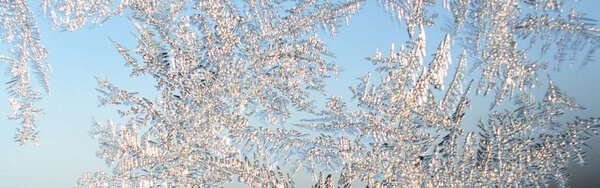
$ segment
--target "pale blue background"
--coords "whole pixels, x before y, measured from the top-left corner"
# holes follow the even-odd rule
[[[91,138],[89,133],[93,118],[103,121],[110,117],[118,119],[114,109],[103,107],[98,109],[95,75],[112,81],[123,88],[144,93],[154,93],[152,82],[146,78],[129,78],[129,68],[124,66],[124,60],[120,57],[107,37],[109,37],[132,49],[137,44],[133,37],[131,23],[125,18],[121,17],[110,20],[99,27],[71,32],[59,32],[51,30],[47,21],[38,14],[38,22],[41,29],[43,45],[47,47],[52,68],[51,79],[52,92],[50,98],[47,97],[38,105],[44,109],[45,114],[38,123],[41,136],[39,145],[20,146],[12,141],[17,123],[0,117],[0,187],[72,187],[83,172],[107,169],[103,161],[94,155],[99,145]],[[383,8],[373,1],[369,1],[359,14],[352,17],[347,27],[342,28],[336,38],[326,37],[331,49],[338,57],[333,61],[345,69],[336,81],[332,79],[329,91],[333,95],[349,97],[348,85],[358,83],[356,78],[373,69],[372,65],[363,58],[373,54],[378,47],[387,56],[391,42],[402,44],[407,38],[403,27],[384,13]],[[596,61],[581,69],[576,65],[572,67],[564,66],[561,73],[551,72],[555,82],[588,109],[575,114],[584,117],[600,117],[600,84],[600,61]],[[600,143],[600,139],[594,138],[589,143],[596,148],[588,153],[590,167],[575,167],[568,169],[572,176],[571,181],[573,186],[600,185]],[[600,6],[600,1],[588,0],[580,3],[581,11],[589,13],[591,18],[600,19],[600,14],[597,10]],[[468,114],[467,121],[475,122],[481,115],[476,109],[488,109],[490,103],[473,101],[472,110]],[[7,114],[11,113],[8,103],[4,84],[0,93],[0,113]],[[436,35],[429,35],[428,47],[433,48],[440,42],[443,32]],[[0,78],[0,84],[5,82],[9,79],[5,76]],[[310,180],[300,178],[298,183]],[[8,66],[0,65],[3,69]]]

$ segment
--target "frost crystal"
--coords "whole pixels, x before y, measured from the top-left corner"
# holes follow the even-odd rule
[[[506,185],[511,186],[548,186],[551,182],[562,187],[567,185],[566,169],[569,159],[575,159],[584,164],[584,143],[590,136],[598,136],[599,120],[575,118],[571,123],[564,124],[564,113],[568,111],[583,108],[563,92],[549,78],[546,94],[540,102],[531,92],[535,86],[542,84],[537,75],[544,70],[547,63],[542,61],[552,44],[556,44],[556,56],[565,56],[567,49],[571,61],[576,59],[577,49],[587,49],[592,52],[598,47],[598,29],[572,10],[564,20],[561,13],[562,1],[470,1],[444,0],[444,6],[455,18],[446,29],[449,33],[440,43],[428,66],[424,68],[426,42],[425,33],[429,26],[433,26],[436,15],[427,13],[436,3],[432,1],[384,1],[384,5],[393,16],[406,23],[410,41],[396,52],[394,44],[387,58],[378,52],[368,59],[378,66],[378,70],[383,77],[379,80],[372,81],[368,73],[359,84],[352,87],[353,96],[358,100],[358,110],[352,110],[342,101],[336,98],[330,99],[327,110],[320,113],[321,118],[309,120],[307,125],[317,134],[331,135],[332,142],[350,139],[354,149],[348,153],[338,154],[342,170],[337,186],[346,186],[361,182],[373,187],[490,187]],[[473,95],[468,95],[473,81],[464,86],[468,57],[474,61],[471,69],[480,74],[477,92],[486,95],[493,91],[496,95],[486,123],[480,122],[476,131],[467,131],[463,118]],[[459,58],[454,75],[447,90],[444,90],[444,80],[452,59],[451,47],[466,50]],[[542,58],[538,61],[533,61],[526,55],[542,42]],[[319,187],[331,184],[333,179],[320,177],[317,183]],[[514,107],[498,108],[508,96],[512,99]],[[453,45],[454,38],[461,40],[463,45]],[[583,64],[591,60],[591,55],[587,53]],[[521,10],[532,9],[531,14]],[[566,58],[557,58],[558,64]]]
[[[317,148],[333,145],[328,138],[307,139],[303,133],[283,128],[274,129],[267,124],[286,124],[294,110],[312,112],[315,108],[312,103],[311,92],[324,92],[325,83],[330,76],[336,72],[336,67],[323,59],[329,54],[324,43],[315,33],[322,30],[335,34],[338,26],[352,13],[357,11],[361,1],[351,1],[340,3],[310,1],[298,2],[260,1],[249,1],[238,4],[227,1],[200,1],[192,3],[185,1],[165,1],[149,2],[142,1],[126,3],[132,13],[139,43],[136,49],[130,50],[113,40],[113,44],[132,70],[131,76],[151,75],[161,95],[155,99],[148,99],[139,94],[120,89],[107,81],[99,79],[102,105],[117,105],[125,107],[118,112],[129,121],[122,123],[96,123],[94,135],[102,145],[98,154],[113,168],[112,173],[101,172],[84,175],[77,185],[84,187],[107,186],[179,186],[184,187],[215,186],[230,182],[241,182],[252,186],[283,187],[292,185],[291,176],[278,168],[277,162],[309,160],[313,166],[327,163],[335,155],[334,150],[326,151]],[[266,126],[249,125],[253,116],[266,121]],[[315,157],[316,154],[329,155],[329,158]]]
[[[125,122],[95,122],[93,135],[100,143],[98,154],[113,170],[84,174],[76,184],[80,187],[190,187],[221,186],[228,183],[242,183],[255,187],[294,187],[294,174],[302,170],[312,173],[315,187],[349,186],[363,184],[373,187],[448,187],[547,186],[552,183],[562,187],[567,185],[566,167],[570,159],[585,163],[584,147],[586,139],[598,135],[600,119],[569,118],[565,112],[584,108],[558,87],[552,79],[538,78],[551,63],[557,70],[562,63],[580,61],[582,66],[592,61],[600,40],[600,29],[588,18],[574,10],[565,11],[573,2],[560,0],[533,1],[529,0],[379,0],[390,17],[406,26],[408,41],[397,48],[393,43],[388,55],[378,51],[367,59],[377,67],[377,72],[364,75],[359,83],[349,88],[357,105],[350,105],[340,97],[330,96],[322,110],[313,100],[314,93],[326,93],[326,82],[338,69],[325,58],[332,55],[317,34],[323,31],[334,35],[340,25],[358,11],[363,1],[254,1],[124,0],[118,1],[86,0],[43,0],[43,9],[56,28],[73,31],[87,24],[97,25],[114,16],[129,15],[137,30],[138,45],[134,50],[112,40],[117,51],[132,70],[131,76],[149,75],[153,78],[160,95],[154,100],[136,92],[124,90],[103,79],[98,79],[101,105],[117,107]],[[23,126],[16,140],[23,143],[36,138],[34,121],[40,111],[31,104],[39,98],[28,83],[29,66],[38,73],[48,91],[44,50],[39,44],[39,35],[24,1],[0,1],[0,15],[4,40],[13,45],[12,56],[0,56],[1,60],[9,62],[14,79],[8,82],[15,114],[10,118],[22,120]],[[476,109],[488,113],[475,127],[465,120],[472,100],[485,98],[494,95],[489,109]],[[447,34],[437,42],[428,38],[444,14],[450,17],[441,29]],[[294,113],[308,114],[304,121],[292,124],[290,119]],[[542,98],[531,93],[544,85],[548,86]],[[429,55],[426,48],[433,43],[437,48]]]
[[[37,142],[38,134],[35,122],[38,117],[42,113],[40,109],[34,106],[34,103],[39,100],[41,94],[33,89],[30,83],[30,75],[32,71],[36,74],[46,92],[49,93],[50,87],[48,77],[49,68],[46,62],[47,57],[46,50],[40,45],[40,35],[31,11],[24,0],[4,0],[0,2],[0,35],[2,42],[9,43],[10,55],[6,56],[0,54],[0,61],[9,64],[8,73],[10,80],[6,82],[10,96],[9,100],[13,110],[13,114],[9,115],[9,119],[18,121],[22,124],[22,128],[17,128],[18,132],[14,139],[22,145],[31,142]]]

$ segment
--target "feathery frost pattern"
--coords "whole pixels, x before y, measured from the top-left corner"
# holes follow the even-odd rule
[[[84,174],[77,183],[77,187],[212,187],[234,182],[256,187],[294,187],[294,174],[305,172],[312,174],[315,187],[347,187],[366,184],[370,187],[474,187],[568,186],[566,170],[569,159],[585,164],[585,140],[599,135],[600,118],[571,118],[565,113],[585,108],[559,88],[551,78],[540,78],[551,64],[557,70],[565,63],[584,65],[593,61],[600,41],[600,30],[591,19],[573,9],[566,11],[574,2],[563,0],[534,1],[530,0],[379,0],[382,9],[406,28],[407,41],[399,46],[392,44],[388,54],[377,50],[368,59],[378,71],[365,74],[350,90],[356,105],[336,96],[329,97],[322,109],[314,101],[315,93],[326,94],[326,81],[338,73],[338,67],[326,60],[331,54],[323,40],[317,34],[323,32],[335,35],[339,27],[360,10],[363,0],[334,1],[226,0],[44,0],[41,8],[57,29],[72,31],[87,25],[98,25],[114,16],[127,15],[135,25],[138,45],[134,50],[112,40],[117,52],[131,69],[131,76],[149,75],[153,78],[160,95],[153,99],[136,92],[127,91],[104,79],[98,79],[101,106],[116,106],[125,122],[95,121],[92,136],[101,143],[97,154],[112,170]],[[44,88],[49,91],[45,50],[39,45],[39,35],[25,1],[0,1],[3,40],[13,45],[10,56],[0,56],[1,61],[9,62],[12,80],[8,82],[15,113],[10,118],[23,121],[16,140],[23,143],[36,139],[35,120],[41,111],[32,105],[40,96],[29,86],[29,69],[40,75]],[[474,125],[464,121],[472,101],[491,97],[491,102],[488,115]],[[428,33],[446,32],[442,40],[428,40]],[[291,116],[296,113],[309,115],[299,123],[292,123]],[[546,87],[543,97],[531,94]],[[428,54],[427,46],[438,47]]]
[[[324,92],[326,80],[338,71],[336,67],[323,59],[329,54],[324,43],[315,33],[322,30],[335,34],[337,27],[359,8],[361,1],[339,2],[341,3],[310,1],[291,4],[277,1],[248,1],[238,5],[228,1],[162,1],[150,2],[141,1],[137,2],[122,2],[128,11],[132,11],[134,24],[137,29],[139,46],[132,51],[113,40],[115,47],[132,69],[131,76],[152,75],[162,96],[155,99],[148,99],[139,94],[120,89],[106,80],[99,79],[102,105],[119,105],[125,107],[118,112],[130,121],[123,123],[96,123],[94,134],[101,144],[98,156],[106,160],[107,164],[113,168],[111,173],[100,172],[85,174],[77,184],[82,187],[112,186],[215,186],[230,182],[239,182],[254,186],[281,187],[292,186],[291,175],[278,168],[277,162],[288,161],[302,164],[309,157],[313,166],[324,164],[326,160],[312,155],[325,152],[307,147],[322,148],[332,144],[326,138],[310,140],[301,132],[280,128],[250,125],[251,117],[258,117],[268,124],[286,124],[293,110],[314,111],[310,92]],[[66,28],[77,28],[80,22],[71,22]]]
[[[0,54],[0,62],[6,63],[9,66],[8,71],[9,81],[6,82],[10,96],[9,101],[14,113],[8,116],[9,119],[19,121],[22,127],[17,128],[18,132],[14,139],[22,145],[32,142],[37,142],[38,137],[38,133],[35,122],[42,112],[39,108],[35,107],[34,103],[40,99],[41,93],[35,90],[30,83],[32,74],[31,72],[35,73],[46,93],[49,93],[50,88],[48,76],[49,68],[46,63],[47,53],[43,46],[40,43],[40,35],[31,11],[24,0],[4,0],[0,2],[0,34],[1,40],[9,45],[9,51],[8,55],[4,55]]]

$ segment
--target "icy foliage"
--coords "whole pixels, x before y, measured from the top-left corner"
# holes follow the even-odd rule
[[[302,169],[312,174],[317,187],[349,186],[363,184],[376,187],[471,187],[567,185],[566,167],[571,158],[585,164],[584,141],[598,134],[600,119],[569,118],[566,112],[583,108],[564,92],[550,79],[539,78],[551,63],[557,70],[563,62],[586,64],[591,61],[600,40],[600,29],[576,10],[565,11],[567,1],[557,0],[534,1],[530,0],[381,0],[380,3],[393,19],[405,25],[408,41],[397,48],[393,43],[387,54],[378,51],[367,59],[377,66],[377,72],[364,75],[359,83],[349,89],[357,106],[352,106],[340,97],[330,97],[322,110],[314,103],[313,94],[325,92],[326,81],[338,72],[336,66],[325,59],[332,55],[317,33],[324,31],[334,35],[338,27],[358,11],[362,1],[242,1],[212,0],[202,1],[180,0],[44,0],[42,9],[58,29],[75,30],[88,24],[97,25],[112,17],[125,14],[130,17],[136,28],[138,46],[133,50],[113,40],[116,50],[132,70],[131,76],[147,75],[154,79],[159,96],[154,98],[122,89],[103,79],[98,79],[101,106],[116,106],[125,122],[95,122],[93,135],[100,143],[98,154],[113,170],[84,174],[77,183],[78,187],[192,187],[219,186],[229,183],[242,183],[255,187],[294,187],[293,175]],[[40,111],[31,104],[40,97],[29,86],[29,68],[40,74],[47,89],[45,54],[28,7],[23,1],[0,1],[4,40],[14,45],[11,57],[1,56],[2,60],[11,63],[9,88],[15,113],[11,118],[24,121],[17,140],[24,143],[37,137],[34,121]],[[475,126],[463,121],[474,98],[484,100],[492,94],[491,108],[477,109],[487,115]],[[444,24],[445,37],[439,41],[428,40],[428,31],[440,32],[436,26]],[[311,117],[295,125],[289,121],[293,113],[303,113]],[[547,93],[542,97],[532,94],[545,84]],[[450,15],[447,23],[441,23],[440,14]],[[437,47],[431,54],[425,49],[433,44]]]
[[[584,163],[584,143],[590,136],[598,136],[600,120],[576,118],[565,124],[565,112],[582,108],[548,79],[546,93],[542,100],[536,100],[532,93],[535,87],[543,84],[537,75],[545,70],[547,62],[543,62],[545,54],[553,54],[557,64],[566,60],[575,61],[578,50],[588,50],[582,64],[590,61],[594,51],[598,46],[598,29],[573,10],[564,19],[561,13],[563,1],[445,1],[444,5],[455,18],[446,29],[449,33],[439,44],[428,66],[422,66],[426,56],[426,29],[434,25],[435,14],[428,14],[436,2],[415,0],[411,1],[382,1],[391,15],[407,25],[409,41],[397,51],[393,44],[388,57],[378,51],[368,59],[377,65],[382,78],[373,82],[371,74],[364,75],[361,83],[351,88],[354,98],[358,100],[358,109],[349,108],[340,98],[331,98],[325,111],[320,113],[320,118],[307,121],[314,134],[329,134],[334,141],[350,139],[354,149],[349,153],[337,154],[343,165],[337,186],[346,186],[360,181],[372,187],[447,187],[548,186],[551,182],[562,187],[567,185],[566,167],[571,158]],[[476,92],[485,95],[493,91],[496,96],[492,103],[487,122],[479,122],[477,131],[465,131],[469,125],[462,122],[472,96],[468,94],[474,81],[467,82],[465,74],[468,57],[474,61],[470,67],[476,73],[481,72],[480,76],[472,75],[479,80]],[[465,49],[460,56],[448,89],[444,90],[443,78],[448,73],[452,49]],[[533,60],[526,55],[535,48],[541,46],[542,57]],[[333,183],[333,179],[320,176],[317,186],[322,187]],[[513,100],[513,104],[498,108],[508,96]],[[463,45],[452,45],[455,37]],[[553,51],[548,50],[553,44],[557,48]]]
[[[161,96],[155,99],[148,99],[136,93],[123,90],[100,78],[101,105],[119,105],[125,107],[118,112],[129,121],[122,123],[96,123],[94,135],[101,144],[98,156],[104,159],[113,168],[111,173],[84,174],[78,185],[83,187],[108,186],[180,186],[184,187],[215,186],[230,182],[241,182],[252,186],[281,187],[291,185],[292,181],[288,174],[278,169],[276,162],[308,160],[314,165],[327,164],[327,160],[311,156],[324,151],[306,147],[322,148],[332,144],[325,138],[314,140],[297,131],[280,128],[276,129],[248,125],[252,117],[259,117],[269,124],[286,124],[293,110],[313,111],[311,92],[323,92],[328,78],[336,72],[336,67],[324,60],[325,56],[329,54],[323,42],[315,33],[323,29],[334,34],[338,25],[359,8],[360,0],[339,3],[308,1],[303,2],[249,1],[238,4],[227,1],[199,1],[195,3],[163,1],[149,2],[129,2],[137,32],[139,45],[132,51],[113,41],[117,50],[132,69],[132,76],[151,75]]]
[[[31,81],[32,72],[36,74],[43,87],[48,94],[50,89],[48,77],[49,68],[46,62],[47,57],[46,50],[40,45],[40,35],[31,11],[24,0],[2,0],[0,3],[0,34],[1,40],[9,45],[9,55],[4,55],[0,54],[0,62],[5,63],[9,66],[7,73],[10,79],[6,82],[10,96],[9,101],[13,109],[13,114],[9,115],[9,119],[20,121],[23,127],[17,128],[18,132],[14,139],[22,145],[31,142],[37,142],[38,134],[35,122],[41,114],[41,109],[34,106],[34,103],[40,99],[41,93],[35,90],[30,83]]]
[[[500,104],[507,97],[512,97],[517,91],[534,87],[538,79],[536,73],[545,68],[549,63],[554,63],[557,70],[559,64],[567,61],[571,63],[577,60],[579,50],[586,52],[581,60],[583,65],[592,60],[595,50],[600,44],[600,29],[593,24],[593,20],[587,18],[572,9],[568,14],[564,14],[563,6],[566,2],[562,0],[532,1],[527,0],[523,1],[512,0],[504,2],[490,1],[463,1],[446,1],[454,15],[466,15],[466,19],[455,19],[453,31],[465,31],[465,35],[459,36],[464,44],[463,47],[469,51],[475,58],[475,64],[473,68],[483,71],[479,82],[477,92],[485,95],[492,91],[496,93],[495,105]],[[553,62],[549,62],[542,57],[551,56]],[[540,56],[535,55],[540,52]]]

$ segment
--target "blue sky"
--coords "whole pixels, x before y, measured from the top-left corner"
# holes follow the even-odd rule
[[[89,136],[93,118],[103,121],[109,118],[119,119],[114,109],[109,107],[98,107],[95,76],[106,78],[122,88],[143,93],[154,93],[152,81],[143,77],[133,78],[129,77],[129,70],[111,43],[109,37],[132,49],[136,46],[131,23],[124,17],[117,17],[93,29],[86,28],[73,32],[52,31],[47,21],[37,14],[43,44],[48,50],[52,71],[50,76],[52,87],[51,97],[43,99],[40,105],[44,110],[45,114],[38,123],[41,136],[39,145],[20,146],[12,141],[17,123],[0,117],[0,187],[72,187],[83,172],[107,170],[104,161],[94,156],[99,144]],[[338,57],[332,60],[345,70],[337,79],[330,82],[329,90],[330,95],[350,97],[348,86],[357,83],[357,78],[373,70],[373,66],[364,58],[370,56],[379,48],[386,55],[392,43],[401,44],[407,39],[404,28],[401,24],[392,21],[375,1],[369,1],[361,11],[350,19],[349,25],[340,29],[340,33],[334,38],[323,36],[328,42],[329,47]],[[571,67],[564,65],[561,72],[548,71],[563,90],[567,92],[588,109],[575,114],[582,117],[600,117],[600,83],[600,62],[596,61],[580,70],[577,64]],[[575,183],[593,183],[600,184],[600,175],[593,168],[600,169],[600,139],[596,138],[589,143],[597,148],[589,153],[590,167],[578,167],[570,169]],[[580,10],[588,13],[591,18],[600,19],[600,13],[594,9],[600,8],[600,1],[587,0],[580,3]],[[480,117],[476,111],[489,108],[489,102],[474,102],[466,121],[474,122]],[[0,95],[0,113],[7,114],[11,112],[3,86]],[[442,32],[433,32],[428,37],[430,48],[435,48],[443,36]],[[2,76],[0,82],[6,82],[9,78]]]

